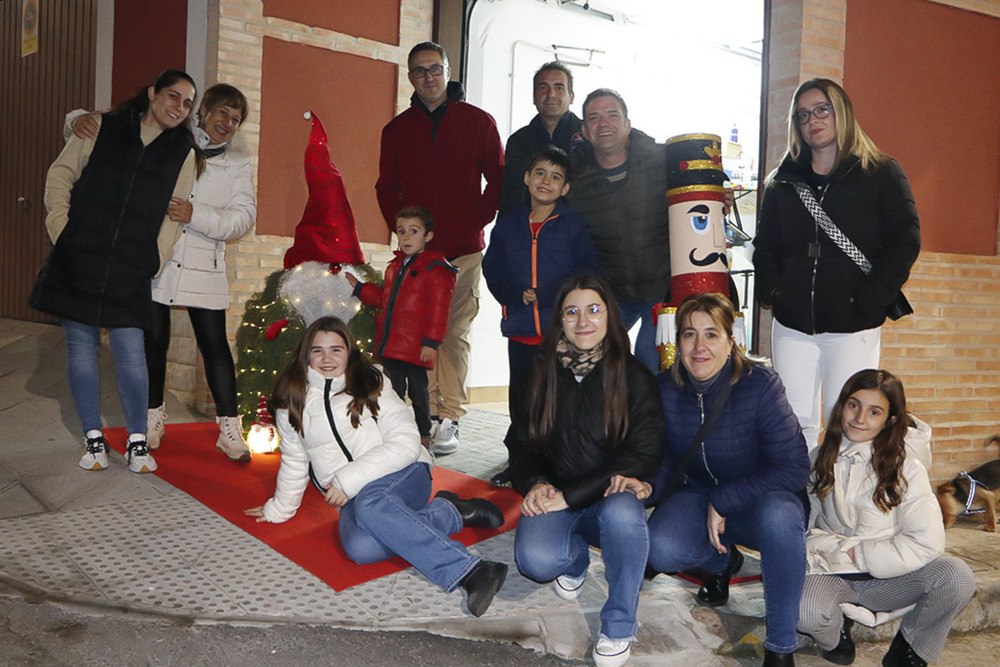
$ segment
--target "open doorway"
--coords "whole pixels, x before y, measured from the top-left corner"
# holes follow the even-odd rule
[[[761,97],[762,57],[765,0],[705,0],[699,3],[668,0],[478,0],[469,14],[465,79],[468,100],[493,114],[504,139],[531,120],[536,111],[532,103],[532,76],[541,64],[556,59],[573,69],[575,100],[570,109],[580,116],[582,101],[590,91],[603,86],[615,89],[627,100],[631,124],[661,142],[673,136],[694,132],[718,134],[724,141],[724,165],[738,193],[740,220],[747,235],[754,236]],[[473,324],[473,348],[469,384],[475,388],[507,385],[506,343],[499,334],[500,308],[482,284],[480,312]],[[735,247],[730,258],[748,330],[752,331],[752,268],[749,247]]]

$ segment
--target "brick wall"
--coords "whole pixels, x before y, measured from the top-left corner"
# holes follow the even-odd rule
[[[414,44],[431,38],[433,7],[433,0],[401,0],[399,45],[387,44],[272,17],[264,17],[262,0],[209,0],[206,62],[206,86],[221,81],[237,86],[247,96],[251,109],[250,117],[241,130],[242,139],[249,145],[251,154],[256,156],[259,143],[259,112],[261,105],[261,66],[264,36],[268,37],[400,64],[397,109],[401,110],[409,105],[410,88],[406,78],[405,63],[408,50]],[[290,237],[251,234],[241,241],[227,245],[227,268],[232,302],[227,317],[227,328],[231,342],[241,321],[246,300],[262,288],[265,277],[281,267],[284,252],[292,244]],[[214,414],[214,406],[208,389],[188,318],[180,310],[175,310],[172,325],[172,339],[168,359],[167,389],[185,403],[208,415]],[[392,256],[388,245],[361,243],[368,262],[382,270]],[[255,178],[257,164],[254,156]]]
[[[983,450],[984,439],[1000,430],[1000,257],[922,252],[904,289],[916,313],[897,322],[887,321],[882,332],[882,366],[898,374],[906,388],[910,409],[934,428],[932,480],[942,480],[997,456],[997,452]],[[775,168],[787,144],[786,111],[795,88],[801,81],[821,75],[842,82],[843,74],[847,0],[772,0],[769,103],[766,171]],[[939,2],[997,17],[1000,5],[996,0]],[[770,314],[766,312],[762,339],[769,338]],[[762,353],[770,354],[768,340]]]

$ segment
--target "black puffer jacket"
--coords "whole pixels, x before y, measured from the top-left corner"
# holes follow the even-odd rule
[[[144,147],[138,121],[105,114],[92,152],[71,193],[68,221],[38,277],[29,301],[32,307],[55,316],[95,327],[149,327],[152,313],[151,280],[160,267],[157,239],[178,175],[192,147],[177,129],[166,130]]]
[[[538,482],[548,482],[563,492],[570,509],[579,510],[601,500],[612,476],[618,474],[642,479],[653,477],[659,469],[663,455],[665,430],[663,411],[655,377],[633,355],[627,358],[626,379],[628,390],[629,430],[619,448],[611,449],[604,435],[603,408],[604,360],[580,382],[565,368],[560,367],[558,374],[558,400],[554,442],[546,450],[533,447],[528,440],[528,390],[519,390],[506,443],[510,452],[510,469],[514,488],[524,495]]]
[[[629,142],[629,164],[627,177],[623,181],[612,183],[597,169],[592,148],[588,142],[575,147],[572,155],[571,186],[567,198],[571,205],[587,222],[604,274],[619,299],[630,304],[641,304],[664,299],[669,285],[670,271],[665,147],[640,131],[631,130]]]
[[[819,228],[799,197],[792,183],[809,183],[810,161],[796,162],[786,157],[764,192],[753,258],[756,274],[756,296],[761,303],[773,306],[774,317],[784,326],[809,334],[854,332],[879,327],[886,319],[886,311],[907,279],[920,250],[919,220],[911,188],[899,163],[892,159],[863,172],[859,158],[852,156],[838,166],[816,198],[843,233],[866,255],[875,268],[868,276]],[[819,257],[810,257],[809,245],[819,243]]]

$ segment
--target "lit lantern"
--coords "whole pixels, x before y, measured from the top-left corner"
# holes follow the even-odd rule
[[[267,407],[267,400],[264,395],[260,395],[256,417],[247,436],[247,442],[252,453],[259,454],[272,453],[278,449],[280,441],[277,431]]]

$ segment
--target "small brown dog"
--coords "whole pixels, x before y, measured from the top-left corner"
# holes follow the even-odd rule
[[[967,473],[962,473],[949,482],[944,482],[937,487],[937,498],[942,511],[945,528],[951,527],[959,515],[975,508],[984,509],[987,519],[984,530],[996,533],[997,517],[997,502],[1000,497],[1000,458],[986,463]],[[995,435],[986,442],[987,446],[1000,443],[1000,435]],[[971,501],[969,500],[971,483],[970,478],[976,482]]]

